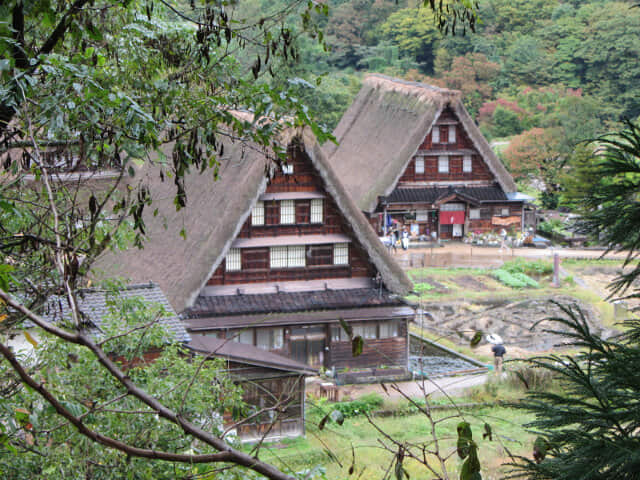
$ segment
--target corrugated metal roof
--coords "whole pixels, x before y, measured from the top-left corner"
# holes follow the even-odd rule
[[[238,343],[228,339],[220,339],[210,336],[194,335],[188,346],[196,351],[235,362],[261,366],[310,375],[317,375],[317,370],[294,360],[251,345]]]

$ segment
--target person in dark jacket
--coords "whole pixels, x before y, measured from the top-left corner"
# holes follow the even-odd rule
[[[506,353],[506,348],[501,344],[496,344],[492,346],[492,351],[494,355],[494,367],[497,374],[501,376],[503,365],[503,357]]]

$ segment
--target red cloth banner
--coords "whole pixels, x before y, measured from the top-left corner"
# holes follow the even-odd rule
[[[465,211],[440,211],[440,225],[457,224],[465,224]]]

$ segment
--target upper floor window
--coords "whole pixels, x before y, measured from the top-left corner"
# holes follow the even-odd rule
[[[353,336],[360,336],[364,339],[377,339],[377,326],[374,322],[374,324],[368,324],[353,326]]]
[[[509,208],[501,208],[501,212],[500,215],[503,216],[509,216],[510,212]]]
[[[449,158],[446,156],[439,156],[438,159],[438,172],[441,173],[448,173],[449,171]]]
[[[294,224],[296,219],[295,208],[295,200],[282,200],[280,203],[280,224]]]
[[[449,125],[448,132],[448,143],[456,143],[456,125]]]
[[[310,206],[310,223],[323,223],[323,199],[312,199]]]
[[[379,338],[383,339],[384,338],[391,338],[399,336],[399,322],[393,320],[379,323]]]
[[[226,257],[225,264],[225,270],[229,272],[232,271],[237,271],[241,270],[241,250],[237,248],[233,248],[229,250],[229,251]]]
[[[334,245],[333,261],[334,265],[349,265],[349,252],[348,243],[338,243]]]
[[[284,246],[270,247],[270,266],[272,269],[277,268],[285,268],[306,267],[305,245],[299,245],[297,246]]]
[[[233,341],[244,344],[253,345],[254,343],[254,330],[250,328],[246,328],[248,329],[237,330],[230,332],[231,338]]]
[[[471,155],[464,155],[463,160],[463,172],[467,173],[472,172],[472,159]]]
[[[469,212],[469,218],[472,219],[480,219],[481,217],[481,213],[480,209],[470,209]]]
[[[437,144],[435,143],[440,143],[440,127],[436,125],[432,128],[432,143]]]
[[[251,218],[251,225],[265,225],[265,218],[264,201],[258,201],[254,207],[252,211]]]
[[[420,157],[415,159],[415,173],[418,174],[424,174],[425,170],[424,158]]]
[[[282,170],[283,174],[288,175],[292,175],[294,172],[294,167],[292,163],[285,163],[283,164],[282,165]]]

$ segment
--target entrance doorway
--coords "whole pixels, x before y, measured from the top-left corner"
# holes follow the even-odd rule
[[[324,325],[316,327],[293,327],[291,330],[290,343],[291,341],[291,354],[294,359],[315,368],[324,367],[324,357],[326,334]]]

